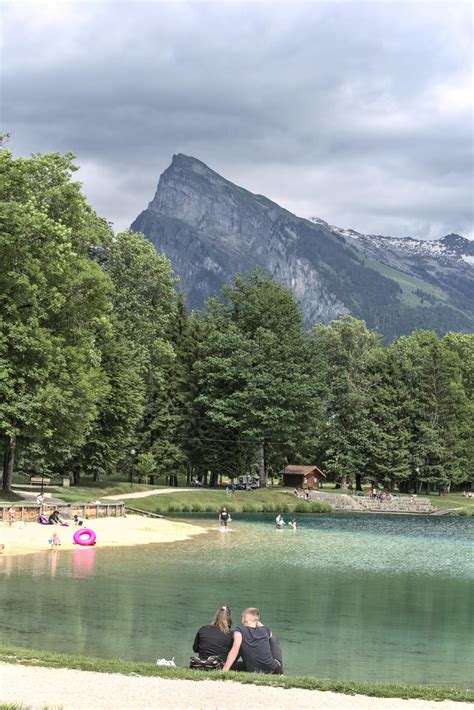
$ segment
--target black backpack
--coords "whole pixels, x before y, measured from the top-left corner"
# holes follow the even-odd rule
[[[201,659],[197,656],[190,657],[190,668],[203,671],[221,670],[225,664],[219,656],[211,656],[206,659]]]

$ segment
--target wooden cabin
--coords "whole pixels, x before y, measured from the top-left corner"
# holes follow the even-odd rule
[[[299,488],[306,488],[310,489],[319,488],[322,480],[325,476],[324,472],[320,470],[317,466],[309,465],[289,465],[282,471],[283,477],[283,485],[288,487]]]

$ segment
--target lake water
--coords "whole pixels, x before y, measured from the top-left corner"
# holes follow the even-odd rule
[[[187,665],[195,632],[223,604],[231,605],[236,623],[244,606],[260,606],[263,618],[282,642],[286,672],[349,679],[473,687],[474,660],[473,561],[474,520],[463,518],[330,514],[299,517],[299,530],[275,530],[272,516],[237,515],[230,532],[222,534],[207,516],[193,516],[193,520],[213,527],[210,531],[187,542],[119,549],[81,549],[37,554],[14,558],[0,557],[0,637],[3,642],[27,647],[106,657],[120,657],[154,662],[158,657],[176,658],[177,665]]]

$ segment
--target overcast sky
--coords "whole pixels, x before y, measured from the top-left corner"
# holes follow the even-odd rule
[[[318,216],[336,225],[381,234],[434,238],[453,231],[473,237],[473,153],[472,62],[473,23],[471,2],[333,2],[140,2],[4,2],[2,36],[2,130],[12,132],[10,147],[17,155],[55,150],[76,152],[85,193],[95,210],[112,221],[117,230],[127,227],[153,197],[159,176],[177,152],[195,156],[232,181],[271,198],[300,216]]]

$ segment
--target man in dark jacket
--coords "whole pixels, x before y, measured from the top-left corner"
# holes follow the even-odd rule
[[[259,610],[255,608],[248,608],[242,614],[242,624],[238,626],[234,632],[234,638],[232,647],[227,657],[223,670],[229,671],[240,653],[246,671],[269,674],[282,674],[282,661],[281,650],[270,629],[261,623]]]

